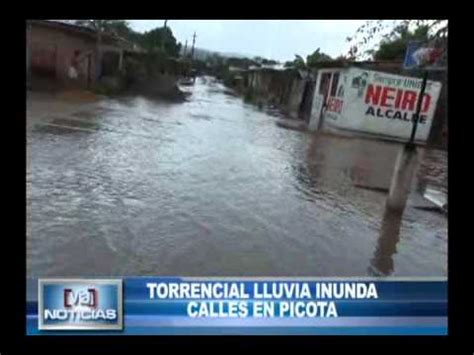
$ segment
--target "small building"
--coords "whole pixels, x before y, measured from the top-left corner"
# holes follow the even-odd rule
[[[255,96],[262,99],[268,103],[281,107],[289,116],[295,117],[300,117],[306,113],[309,118],[309,114],[313,95],[312,94],[314,86],[314,78],[311,72],[290,68],[278,67],[263,67],[253,67],[245,73],[244,80],[247,87]]]
[[[27,76],[30,83],[36,80],[44,81],[61,86],[73,85],[87,88],[97,80],[96,66],[97,32],[91,28],[58,21],[46,20],[28,20],[27,25]],[[102,37],[101,51],[102,55],[101,75],[112,75],[122,69],[124,52],[135,50],[129,42],[114,35],[104,33]],[[71,66],[75,68],[71,75]]]

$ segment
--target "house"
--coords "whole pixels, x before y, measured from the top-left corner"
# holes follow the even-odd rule
[[[88,87],[96,82],[97,78],[103,75],[112,75],[122,69],[124,52],[137,50],[129,42],[111,34],[102,34],[101,48],[102,58],[101,73],[96,73],[96,64],[97,32],[93,29],[64,22],[48,20],[28,20],[27,25],[27,75],[29,83],[34,86],[35,82],[46,82],[55,86],[67,86],[72,85],[82,87]],[[75,67],[75,73],[71,71],[71,66]]]
[[[262,99],[266,102],[280,107],[290,116],[295,117],[304,117],[305,113],[309,117],[312,99],[312,94],[314,86],[314,77],[310,72],[288,68],[273,66],[270,67],[263,66],[259,67],[253,67],[245,72],[244,79],[246,85],[256,98]]]

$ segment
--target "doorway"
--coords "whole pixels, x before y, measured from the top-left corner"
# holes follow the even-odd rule
[[[341,69],[323,69],[318,72],[318,74],[313,97],[312,108],[312,117],[310,117],[311,125],[314,129],[320,130],[324,123],[324,119],[327,103],[329,98],[338,95],[337,91]]]
[[[303,96],[299,109],[299,116],[305,120],[308,121],[310,118],[312,105],[315,88],[316,83],[312,80],[308,80],[305,84],[305,87],[303,92]]]

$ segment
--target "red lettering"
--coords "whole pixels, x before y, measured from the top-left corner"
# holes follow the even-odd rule
[[[383,107],[392,107],[396,109],[415,111],[418,97],[418,93],[410,90],[405,91],[388,87],[376,86],[369,84],[367,88],[365,99],[365,103],[377,106],[379,105]],[[430,107],[432,99],[431,95],[425,94],[423,98],[421,112],[426,113]],[[336,109],[335,103],[333,103],[332,110]]]
[[[328,101],[327,106],[327,110],[330,111],[340,113],[342,109],[342,107],[343,101],[335,98],[329,98]]]
[[[367,90],[365,99],[365,103],[367,104],[378,105],[379,103],[381,91],[381,86],[377,86],[374,88],[375,87],[371,84],[369,84]]]
[[[391,103],[387,102],[389,100],[393,100],[394,98],[393,96],[389,96],[389,91],[394,92],[395,90],[395,89],[387,87],[384,87],[382,91],[381,106],[390,107],[391,107]]]
[[[402,110],[407,110],[413,111],[415,108],[417,93],[413,91],[405,91],[403,97],[402,104],[401,106]]]
[[[394,108],[398,109],[400,107],[401,97],[402,99],[403,90],[397,90],[397,94],[395,100]]]
[[[427,94],[425,94],[423,98],[423,103],[421,112],[427,112],[430,106],[431,100],[431,96]]]

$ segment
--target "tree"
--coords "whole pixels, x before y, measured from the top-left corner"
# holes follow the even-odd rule
[[[426,42],[429,41],[429,37],[428,32],[429,28],[427,25],[423,25],[413,30],[415,31],[411,31],[406,27],[400,26],[395,29],[396,33],[396,37],[392,39],[386,39],[382,40],[380,44],[378,49],[371,52],[374,60],[403,60],[406,50],[407,44],[411,41],[417,40]]]
[[[284,63],[284,67],[287,68],[302,69],[306,69],[307,67],[307,66],[304,59],[299,55],[296,55],[295,53],[295,59],[292,61],[288,61]]]
[[[308,67],[316,67],[319,62],[331,61],[332,59],[330,56],[324,53],[320,52],[320,48],[316,50],[311,54],[307,56],[306,63]]]
[[[304,69],[306,68],[306,64],[304,59],[299,55],[295,55],[295,58],[293,62],[293,66],[297,69]]]
[[[295,55],[295,59],[293,61],[289,61],[285,62],[284,67],[289,68],[291,67],[297,69],[308,69],[312,68],[317,67],[318,63],[327,61],[331,61],[333,59],[329,55],[320,52],[320,47],[316,51],[306,57],[306,61],[299,55]]]
[[[341,62],[346,61],[348,60],[347,56],[343,55],[340,55],[334,59],[334,61],[338,61]]]
[[[391,57],[399,55],[401,43],[406,43],[408,41],[407,37],[413,36],[417,39],[421,39],[430,45],[447,49],[446,45],[448,36],[448,20],[396,20],[392,21],[376,20],[368,20],[364,25],[360,26],[352,37],[347,37],[346,39],[350,46],[348,53],[348,58],[352,60],[359,59],[369,56],[374,57],[378,50],[374,48],[374,40],[381,38],[379,42],[380,46],[384,45],[383,51],[377,55],[380,57]],[[405,42],[396,40],[402,38]]]
[[[149,51],[162,52],[167,55],[173,57],[178,57],[181,49],[181,44],[177,42],[175,37],[174,37],[170,27],[160,27],[147,32],[143,33],[140,40],[140,44]]]
[[[267,65],[274,65],[278,64],[278,62],[274,60],[270,59],[263,59],[262,62],[262,64]]]
[[[108,22],[105,26],[106,31],[114,34],[115,35],[125,39],[129,39],[134,31],[130,28],[128,21],[124,20],[113,20],[115,21]]]

